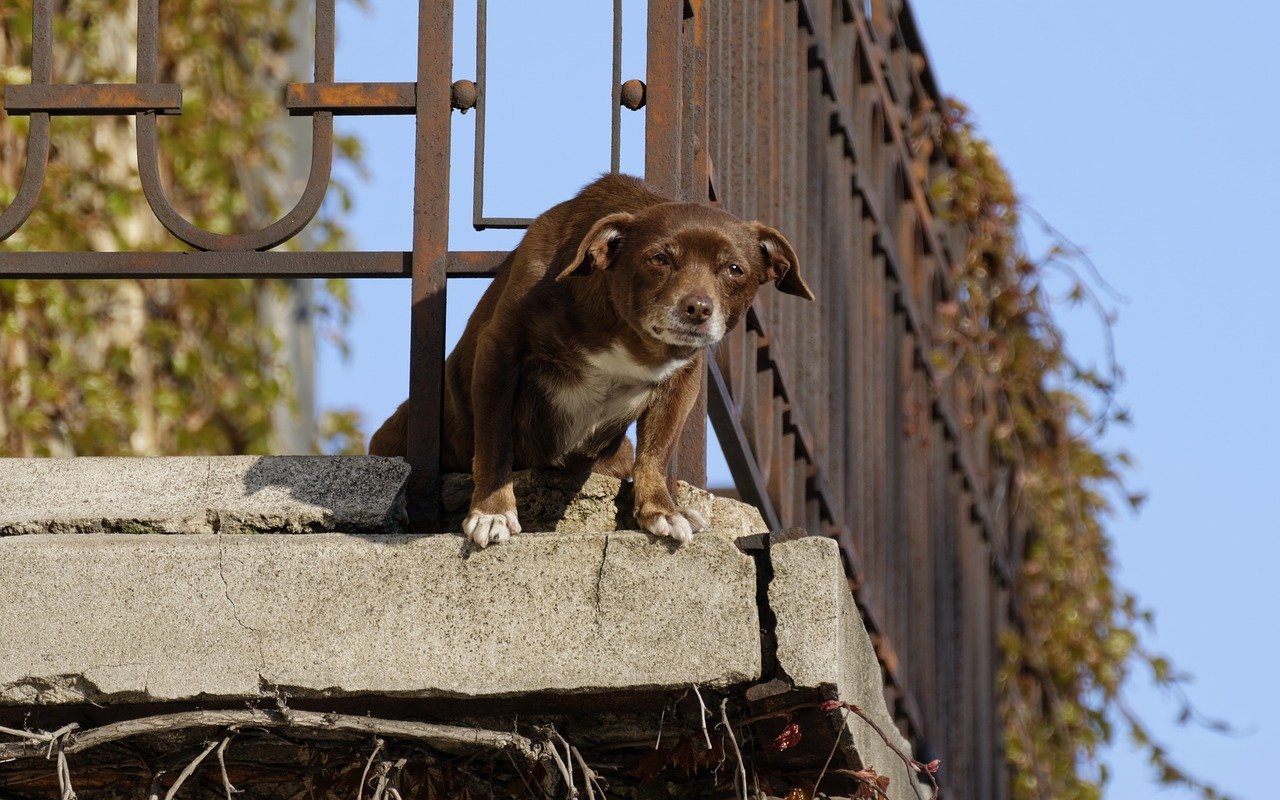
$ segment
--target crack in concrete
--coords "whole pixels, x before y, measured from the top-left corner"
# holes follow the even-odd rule
[[[213,509],[208,507],[210,504],[210,497],[213,478],[213,467],[214,463],[211,458],[207,464],[204,482],[200,492],[201,496],[201,502],[206,506],[205,513],[206,523],[209,527],[211,532],[215,534],[220,533],[220,526],[217,512]]]
[[[604,578],[611,535],[606,531],[601,559],[596,578],[594,594],[594,599],[595,613],[594,620],[598,627],[600,623],[600,619],[602,612],[602,583]]]
[[[225,549],[223,539],[227,534],[217,533],[218,549],[218,574],[224,591],[224,595],[231,609],[232,616],[243,629],[252,633],[259,658],[259,679],[262,680],[262,672],[266,670],[266,663],[261,630],[248,625],[240,615],[237,605],[231,595],[228,581],[225,576],[224,567]]]

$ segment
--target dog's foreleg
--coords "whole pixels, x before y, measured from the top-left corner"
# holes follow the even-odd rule
[[[692,541],[693,534],[706,528],[707,523],[698,512],[688,508],[677,509],[667,484],[666,474],[676,442],[697,399],[699,379],[704,368],[703,355],[699,355],[657,391],[649,406],[640,417],[637,434],[637,451],[634,470],[634,517],[644,529],[657,536],[670,537],[682,545]]]
[[[517,376],[508,354],[515,350],[514,345],[501,340],[486,331],[479,336],[474,360],[471,388],[475,443],[474,458],[472,466],[474,486],[469,512],[463,523],[464,532],[477,547],[484,547],[493,542],[502,542],[521,531],[512,481],[513,446],[513,413]]]

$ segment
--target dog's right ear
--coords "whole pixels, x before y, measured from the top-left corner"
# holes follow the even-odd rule
[[[570,263],[556,278],[557,283],[573,276],[586,276],[596,271],[608,268],[615,252],[617,243],[620,242],[633,218],[630,213],[620,212],[603,217],[595,223],[580,244],[576,254]]]

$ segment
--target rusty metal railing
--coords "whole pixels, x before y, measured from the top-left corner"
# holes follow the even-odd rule
[[[646,103],[645,177],[669,197],[718,204],[741,216],[761,218],[789,234],[819,305],[763,291],[745,324],[717,349],[699,406],[682,436],[674,470],[695,484],[706,484],[705,414],[709,414],[742,497],[758,506],[772,528],[798,525],[839,541],[854,594],[873,634],[897,718],[923,760],[942,757],[952,797],[1006,798],[995,682],[998,631],[1009,622],[1009,588],[1017,527],[1006,504],[1011,471],[990,453],[987,390],[972,376],[942,376],[932,366],[931,310],[950,293],[946,267],[962,254],[966,233],[939,222],[924,183],[947,164],[918,135],[940,98],[908,4],[897,0],[648,0],[647,83],[620,84],[620,0],[614,0],[612,165],[618,168],[619,106]],[[452,0],[419,0],[417,80],[403,83],[334,83],[334,0],[316,0],[315,78],[285,88],[288,113],[312,117],[312,165],[307,187],[294,209],[261,231],[220,235],[195,228],[168,203],[158,170],[158,118],[181,112],[181,86],[157,83],[157,0],[139,0],[136,85],[56,85],[51,70],[53,0],[34,0],[32,84],[5,89],[7,113],[30,115],[26,168],[12,205],[0,212],[0,240],[16,232],[37,203],[49,153],[49,117],[60,114],[135,114],[140,174],[147,200],[160,220],[192,253],[0,253],[0,277],[412,277],[409,456],[412,465],[411,516],[423,530],[437,521],[446,277],[491,275],[503,253],[448,250],[450,110],[477,108],[474,226],[523,227],[529,220],[485,217],[483,203],[486,0],[478,0],[477,81],[452,80]],[[296,235],[317,212],[330,178],[333,115],[410,114],[416,123],[412,250],[405,252],[265,252]]]
[[[973,374],[942,375],[933,365],[932,310],[950,294],[948,265],[962,257],[968,233],[940,221],[925,186],[947,164],[929,145],[928,129],[942,103],[909,7],[903,0],[690,0],[650,4],[648,169],[669,193],[768,221],[789,235],[820,306],[762,291],[746,323],[722,343],[709,370],[707,408],[741,496],[759,507],[772,528],[799,526],[837,539],[844,554],[849,582],[875,641],[898,722],[924,760],[941,757],[950,796],[993,799],[1008,796],[996,686],[999,630],[1011,622],[1009,599],[1015,530],[1007,498],[1011,471],[991,454],[989,389]],[[687,474],[697,474],[698,431],[691,424],[682,456]]]

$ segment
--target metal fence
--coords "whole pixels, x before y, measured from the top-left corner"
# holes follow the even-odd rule
[[[1011,472],[992,457],[988,436],[992,408],[983,386],[962,374],[942,376],[932,367],[931,310],[949,295],[946,265],[961,256],[966,234],[938,221],[925,184],[945,163],[923,142],[922,127],[940,100],[909,7],[899,0],[649,0],[647,88],[620,89],[620,0],[614,0],[614,168],[617,164],[619,103],[647,102],[646,178],[669,197],[717,204],[743,217],[763,219],[789,234],[819,300],[817,308],[776,293],[762,293],[747,320],[716,352],[699,410],[682,437],[675,470],[694,484],[706,484],[704,414],[709,413],[742,497],[760,508],[771,527],[801,526],[840,541],[849,580],[883,663],[891,708],[922,759],[943,758],[951,797],[997,798],[1008,795],[996,685],[998,631],[1010,622],[1009,593],[1017,531],[1006,503]],[[159,171],[157,117],[181,110],[181,86],[157,82],[158,0],[139,0],[137,84],[59,85],[51,77],[53,0],[34,0],[32,84],[5,89],[6,112],[31,115],[26,168],[14,202],[0,213],[0,240],[14,234],[36,205],[49,156],[49,117],[61,114],[135,114],[140,175],[147,201],[166,229],[195,250],[187,253],[0,253],[0,277],[412,277],[409,449],[412,519],[426,530],[438,519],[440,424],[446,277],[491,275],[502,253],[448,250],[450,110],[477,107],[477,154],[483,154],[486,1],[478,0],[477,81],[453,81],[453,0],[420,0],[416,82],[334,83],[334,0],[316,0],[315,81],[286,87],[288,112],[312,117],[312,164],[306,189],[295,207],[263,230],[227,236],[200,230],[180,215],[166,198]],[[319,210],[330,179],[335,114],[402,114],[416,117],[412,250],[405,252],[263,252],[297,235]],[[529,220],[487,218],[483,212],[483,158],[476,156],[474,225],[522,228]]]
[[[693,0],[650,4],[648,172],[666,191],[775,224],[791,237],[820,308],[774,293],[761,293],[746,324],[721,345],[709,373],[708,410],[742,496],[761,508],[771,527],[801,526],[839,540],[849,579],[885,670],[889,706],[921,757],[943,759],[950,796],[997,799],[1008,795],[997,690],[998,632],[1010,622],[1012,516],[1006,501],[1012,472],[994,458],[988,441],[994,407],[985,386],[964,371],[944,376],[933,367],[932,311],[951,296],[947,265],[963,256],[967,233],[939,220],[926,186],[946,165],[941,152],[929,146],[928,128],[942,104],[909,7],[905,2],[832,0]],[[698,426],[689,426],[682,468],[700,476]]]

